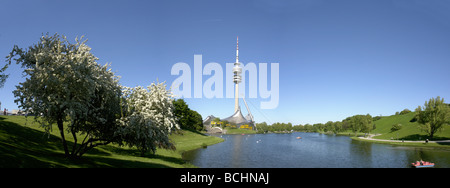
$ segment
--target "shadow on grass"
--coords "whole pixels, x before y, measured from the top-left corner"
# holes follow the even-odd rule
[[[59,137],[52,135],[45,134],[44,132],[27,127],[25,127],[13,122],[5,121],[5,117],[0,117],[0,168],[4,167],[15,168],[25,168],[29,167],[36,168],[53,168],[76,167],[110,167],[133,168],[139,167],[148,168],[166,168],[170,166],[148,162],[135,161],[126,159],[109,158],[111,154],[96,148],[91,149],[87,154],[90,154],[79,159],[69,159],[64,156],[64,151]],[[109,150],[118,154],[129,155],[134,156],[139,153],[134,150],[129,150],[111,146]],[[153,157],[183,165],[183,161],[176,158],[174,158],[155,155]],[[68,142],[70,147],[74,142]]]
[[[62,146],[59,138],[52,135],[46,135],[42,132],[26,127],[24,127],[12,122],[4,121],[5,117],[0,120],[0,167],[64,167],[63,164],[68,160],[64,158],[63,152],[57,152],[62,150]]]
[[[122,155],[138,157],[142,157],[140,151],[139,151],[136,149],[123,148],[111,145],[106,145],[108,146],[102,146],[101,148],[108,151],[118,154]],[[181,159],[175,157],[171,157],[157,154],[150,154],[150,152],[147,152],[144,157],[147,158],[154,159],[158,159],[176,164],[182,165],[185,164],[185,161]]]
[[[131,160],[124,160],[113,158],[97,156],[86,156],[80,160],[83,160],[83,164],[86,164],[91,162],[95,162],[96,163],[91,165],[93,166],[85,166],[88,167],[111,168],[170,168],[172,167],[166,165],[148,162],[137,161]]]

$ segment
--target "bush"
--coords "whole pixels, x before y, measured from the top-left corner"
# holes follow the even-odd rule
[[[383,117],[379,116],[376,116],[371,119],[374,121],[376,121],[381,119]]]
[[[399,113],[401,114],[399,115],[402,115],[407,114],[411,112],[409,109],[405,109]]]
[[[393,132],[401,129],[402,127],[402,125],[400,124],[394,124],[393,126],[392,124],[391,132]]]

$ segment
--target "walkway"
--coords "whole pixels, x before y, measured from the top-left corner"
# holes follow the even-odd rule
[[[378,141],[389,142],[401,142],[418,143],[425,143],[424,139],[423,141],[419,141],[403,140],[393,140],[379,139],[375,139],[371,137],[376,136],[382,135],[380,134],[369,134],[369,136],[367,137],[357,137],[363,139]],[[430,141],[427,143],[450,143],[450,140],[440,140],[438,141]]]

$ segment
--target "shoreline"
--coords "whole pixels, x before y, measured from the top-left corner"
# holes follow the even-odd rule
[[[447,148],[450,149],[450,140],[446,140],[430,141],[429,140],[427,144],[425,141],[401,140],[394,140],[378,139],[371,138],[377,135],[371,135],[368,137],[354,137],[356,136],[350,137],[353,140],[363,141],[368,142],[384,144],[398,145],[405,146],[424,147]]]

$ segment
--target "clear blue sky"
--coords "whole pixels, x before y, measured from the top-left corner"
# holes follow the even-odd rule
[[[25,48],[37,42],[42,33],[63,34],[73,41],[76,36],[85,35],[94,55],[100,58],[99,63],[110,62],[116,74],[122,76],[121,84],[128,86],[147,85],[157,80],[166,80],[169,86],[177,76],[170,75],[171,67],[178,62],[187,62],[193,70],[193,54],[203,54],[203,63],[216,62],[225,67],[225,63],[232,63],[235,59],[236,35],[240,40],[240,60],[244,63],[280,63],[280,100],[277,109],[265,110],[258,109],[261,99],[249,99],[251,109],[257,122],[322,123],[341,120],[354,114],[391,115],[405,108],[413,110],[431,97],[441,96],[450,102],[450,1],[442,0],[369,0],[310,0],[278,1],[261,0],[217,1],[98,1],[2,0],[0,4],[0,65],[15,44]],[[223,118],[232,114],[234,107],[233,99],[203,99],[185,99],[191,108],[198,111],[204,118],[212,114]],[[20,66],[14,65],[6,72],[11,74],[4,87],[0,89],[1,108],[17,109],[12,92],[17,84],[23,80]],[[203,76],[204,82],[210,76]]]

